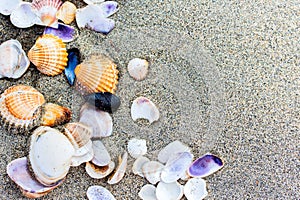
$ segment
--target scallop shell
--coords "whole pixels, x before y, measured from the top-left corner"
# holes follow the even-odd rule
[[[13,10],[15,10],[22,1],[20,0],[1,0],[0,5],[0,13],[4,15],[9,15],[11,14]]]
[[[156,194],[157,200],[180,200],[183,196],[183,186],[178,183],[179,182],[165,183],[161,181],[162,182],[159,182],[156,188]]]
[[[118,75],[119,71],[117,70],[116,65],[110,58],[102,54],[93,55],[87,60],[86,60],[76,67],[75,70],[76,79],[75,84],[76,88],[80,93],[84,94],[88,94],[100,92],[109,92],[114,94],[117,88],[116,86],[118,82]]]
[[[37,24],[45,26],[50,26],[56,28],[57,28],[58,19],[57,19],[56,15],[62,3],[62,1],[60,0],[33,0],[32,5],[32,7],[34,11],[41,21],[37,23]]]
[[[27,2],[23,2],[19,4],[19,6],[15,9],[13,10],[10,16],[10,20],[13,25],[19,28],[27,28],[32,26],[36,23],[37,23],[39,19],[38,19],[37,15],[33,12],[32,8],[31,3]]]
[[[11,78],[15,78],[15,79],[19,78],[25,73],[28,68],[30,64],[30,62],[25,53],[20,42],[17,40],[12,39],[5,42],[0,45],[0,78],[6,77]]]
[[[110,174],[114,169],[115,168],[115,164],[112,160],[108,165],[104,166],[98,166],[94,164],[91,162],[87,162],[86,165],[85,169],[89,176],[96,179],[100,179],[104,178]]]
[[[143,119],[147,119],[148,120],[150,124],[159,119],[159,111],[156,106],[152,101],[145,97],[139,97],[133,101],[131,108],[131,116],[134,121],[141,118]]]
[[[128,152],[133,158],[137,158],[141,156],[146,154],[147,153],[147,149],[146,140],[133,138],[131,139],[130,139],[127,146]]]
[[[156,195],[156,187],[150,184],[147,184],[143,186],[138,194],[139,197],[143,200],[157,200]]]
[[[70,24],[74,21],[77,7],[72,3],[68,1],[65,1],[61,6],[56,14],[57,18],[64,22],[66,24]]]
[[[188,180],[184,187],[184,193],[185,197],[189,200],[201,200],[205,198],[208,194],[206,187],[206,181],[200,178],[192,178]]]
[[[38,38],[34,46],[29,50],[28,55],[29,59],[37,68],[41,73],[51,76],[54,76],[60,74],[64,70],[67,65],[68,55],[67,53],[66,46],[59,37],[49,34],[45,34]]]
[[[43,109],[43,111],[44,113],[41,120],[41,125],[44,126],[54,126],[58,125],[63,124],[70,121],[71,117],[71,113],[70,109],[67,108],[56,104],[50,103],[46,103]]]
[[[92,129],[84,124],[79,122],[72,122],[74,123],[69,123],[65,125],[65,134],[69,139],[73,145],[75,149],[81,148],[89,142],[92,134]]]
[[[44,96],[39,92],[31,86],[21,85],[16,85],[18,86],[13,86],[5,90],[3,94],[0,97],[0,115],[5,124],[12,126],[16,128],[31,128],[39,123],[41,112],[41,107],[45,102]]]
[[[115,171],[109,178],[107,182],[109,184],[115,184],[121,181],[121,180],[124,176],[126,171],[127,164],[128,154],[129,153],[125,152],[122,157],[122,159],[120,155],[119,157],[119,162],[117,167]]]
[[[110,191],[105,188],[101,186],[93,185],[95,186],[90,186],[87,191],[87,196],[89,200],[116,200],[114,196],[112,195]]]
[[[146,162],[142,167],[142,170],[145,178],[152,184],[155,184],[161,180],[161,172],[164,166],[164,165],[156,161],[148,161],[150,162]]]
[[[148,72],[149,62],[147,60],[138,58],[133,58],[135,59],[130,60],[127,68],[130,75],[132,77],[136,80],[141,80],[145,79]]]

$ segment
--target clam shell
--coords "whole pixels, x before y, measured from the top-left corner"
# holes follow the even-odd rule
[[[133,158],[137,158],[141,156],[146,154],[147,153],[147,149],[146,140],[133,138],[131,139],[130,139],[127,146],[128,152]]]
[[[19,28],[27,28],[32,26],[36,23],[37,23],[39,19],[38,19],[37,15],[33,12],[32,8],[31,3],[27,2],[23,2],[19,4],[17,8],[13,10],[10,16],[10,20],[13,25]]]
[[[189,200],[200,200],[205,198],[208,194],[206,187],[206,183],[203,179],[199,178],[192,178],[188,180],[184,187],[184,193],[185,197]]]
[[[98,166],[104,166],[108,165],[111,161],[111,159],[110,155],[107,150],[103,143],[99,140],[94,140],[93,142],[92,140],[93,146],[94,156],[92,160],[92,163]]]
[[[142,167],[142,170],[145,178],[152,184],[155,184],[161,180],[161,172],[164,166],[164,165],[156,161],[148,161],[150,162],[146,162]]]
[[[61,6],[56,14],[57,18],[62,21],[66,24],[70,24],[74,21],[77,7],[72,3],[68,1],[65,1]]]
[[[116,200],[114,196],[112,195],[110,191],[105,188],[101,186],[99,186],[93,185],[95,186],[90,186],[87,191],[87,196],[89,200]]]
[[[113,174],[110,176],[107,182],[109,184],[115,184],[121,181],[121,180],[124,176],[126,171],[127,164],[128,154],[129,153],[125,152],[122,157],[122,159],[120,155],[119,157],[119,162],[117,167]]]
[[[71,160],[71,166],[78,166],[82,164],[83,163],[88,162],[92,160],[94,156],[94,152],[92,146],[92,142],[90,139],[87,144],[79,148],[75,149],[75,152]]]
[[[39,18],[39,22],[37,24],[45,26],[50,26],[56,28],[57,28],[58,22],[56,15],[62,3],[62,1],[60,0],[33,0],[32,2],[32,6],[33,10]]]
[[[54,76],[60,74],[64,70],[67,65],[67,58],[68,54],[67,53],[66,46],[62,41],[60,38],[51,34],[45,34],[38,38],[34,46],[29,50],[28,55],[29,59],[37,68],[41,73],[51,76]]]
[[[10,178],[15,182],[25,196],[29,198],[38,198],[50,192],[55,188],[62,184],[64,180],[64,179],[59,181],[55,184],[52,186],[45,186],[43,185],[34,178],[31,174],[28,167],[28,161],[26,157],[22,157],[14,160],[7,165],[7,173]]]
[[[83,94],[88,94],[100,92],[108,92],[114,94],[117,88],[116,86],[118,82],[118,71],[114,62],[108,57],[101,54],[93,55],[88,59],[83,62],[75,68],[76,81],[75,82],[76,89]]]
[[[0,78],[6,77],[11,78],[15,78],[15,79],[19,78],[25,73],[28,68],[30,64],[30,62],[25,53],[19,41],[11,39],[5,42],[0,45]]]
[[[132,171],[133,173],[142,177],[144,177],[144,175],[142,169],[143,165],[148,162],[150,161],[147,157],[141,156],[137,158],[133,164]]]
[[[35,175],[36,179],[44,185],[51,186],[59,181],[65,177],[69,170],[72,156],[73,156],[75,151],[72,144],[66,136],[62,133],[55,129],[49,127],[41,126],[35,130],[31,136],[29,155],[30,164],[31,168]]]
[[[170,157],[174,154],[181,152],[190,152],[190,151],[189,147],[177,140],[170,143],[165,147],[158,153],[158,160],[162,163],[166,163]]]
[[[20,0],[1,0],[0,7],[0,13],[4,15],[9,15],[11,14],[13,10],[15,10],[22,1]]]
[[[63,41],[61,42],[69,42],[73,41],[76,37],[76,33],[75,29],[71,26],[66,25],[62,23],[58,23],[58,28],[46,27],[43,34],[50,34],[54,35],[58,37]]]
[[[69,123],[65,125],[65,134],[73,145],[75,149],[81,148],[82,147],[86,145],[90,140],[92,134],[92,130],[91,127],[79,122],[72,122],[74,123]]]
[[[119,107],[121,103],[119,98],[115,95],[108,92],[102,92],[98,93],[95,93],[88,95],[84,97],[87,102],[101,110],[107,112],[112,113],[116,111]]]
[[[178,183],[179,182],[175,182],[169,183],[159,182],[156,188],[156,194],[157,200],[180,200],[183,196],[183,186]]]
[[[143,186],[138,194],[139,197],[143,200],[157,200],[156,195],[156,187],[150,184],[147,184]]]
[[[130,60],[127,68],[130,75],[132,77],[136,80],[141,80],[145,79],[146,76],[148,72],[149,62],[147,60],[138,58],[133,58],[135,59]]]
[[[100,179],[104,178],[110,174],[114,169],[115,168],[115,164],[112,160],[108,165],[104,166],[98,166],[94,164],[91,162],[86,162],[86,166],[85,169],[89,176],[96,179]]]
[[[63,124],[70,121],[71,117],[71,110],[65,107],[56,104],[50,103],[48,103],[44,105],[43,112],[44,112],[41,121],[41,125],[44,126],[54,126],[58,125]]]
[[[224,165],[223,161],[218,157],[214,155],[210,154],[207,154],[203,156],[194,161],[190,166],[188,170],[188,174],[192,177],[200,177],[202,178],[212,174],[221,169]]]
[[[93,131],[92,138],[98,138],[107,137],[111,135],[112,133],[113,124],[111,116],[108,113],[95,108],[86,103],[82,107],[80,111],[80,119],[79,121],[91,127],[92,127]]]
[[[147,119],[148,120],[150,124],[159,119],[159,111],[156,106],[152,101],[145,97],[139,97],[133,101],[131,108],[131,116],[134,121],[141,118],[143,119]]]
[[[13,86],[5,90],[3,94],[0,97],[0,115],[5,124],[12,126],[16,128],[31,128],[39,123],[41,112],[41,107],[45,102],[44,96],[31,86],[21,85],[16,85],[18,86]]]

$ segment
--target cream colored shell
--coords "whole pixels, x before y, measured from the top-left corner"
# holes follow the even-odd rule
[[[68,1],[67,1],[62,4],[62,5],[59,9],[56,15],[58,19],[62,20],[65,24],[70,24],[74,21],[76,13],[76,9],[77,9],[75,5],[72,3]]]

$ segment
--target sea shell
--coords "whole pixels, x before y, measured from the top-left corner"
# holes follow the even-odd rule
[[[192,178],[188,180],[184,187],[184,193],[185,197],[189,200],[200,200],[205,198],[208,194],[206,187],[206,183],[203,179],[199,178]]]
[[[106,1],[104,2],[99,4],[95,4],[101,9],[101,12],[104,17],[108,17],[114,14],[119,10],[118,5],[118,3],[114,1]]]
[[[38,19],[37,15],[33,12],[32,8],[31,3],[27,2],[23,2],[19,4],[17,8],[13,10],[10,16],[10,20],[13,25],[19,28],[27,28],[32,26],[36,23],[37,23],[39,19]]]
[[[100,179],[104,178],[110,174],[114,169],[115,168],[115,164],[112,160],[108,165],[104,166],[98,166],[94,164],[91,162],[86,162],[86,166],[85,169],[89,176],[96,179]]]
[[[75,29],[71,26],[66,25],[62,23],[58,23],[58,28],[46,27],[43,34],[50,34],[54,35],[58,37],[63,41],[61,42],[69,42],[73,41],[76,37],[76,33]]]
[[[159,182],[156,188],[156,194],[157,200],[180,200],[183,196],[183,186],[178,183],[179,182],[165,183],[161,181],[162,182]]]
[[[78,149],[86,145],[90,140],[92,134],[92,130],[91,127],[85,125],[85,124],[78,122],[72,122],[74,123],[69,123],[65,125],[65,134],[73,145],[75,149]]]
[[[112,113],[116,111],[119,107],[121,103],[119,98],[115,95],[108,92],[102,92],[98,93],[95,93],[88,95],[84,97],[87,102],[101,110],[107,112]]]
[[[16,85],[18,86],[13,86],[5,90],[3,94],[0,97],[0,115],[5,124],[11,127],[28,129],[33,127],[39,123],[41,112],[41,107],[45,102],[44,96],[39,92],[31,86],[21,85]]]
[[[147,60],[138,58],[133,58],[135,59],[130,60],[127,68],[130,75],[132,77],[136,80],[141,80],[145,79],[146,76],[148,72],[149,62]]]
[[[158,160],[162,163],[166,163],[170,157],[174,154],[181,152],[190,152],[190,148],[184,144],[177,140],[170,143],[161,150],[158,154]]]
[[[67,50],[68,55],[68,59],[67,66],[64,71],[65,74],[67,78],[68,82],[71,86],[73,86],[75,81],[75,73],[74,71],[77,65],[79,64],[80,60],[80,53],[79,49],[75,48],[72,48]]]
[[[99,140],[94,140],[93,142],[92,140],[93,146],[94,156],[92,160],[92,163],[98,166],[104,166],[108,165],[111,161],[111,159],[110,155],[107,150],[103,143]]]
[[[33,10],[36,14],[40,20],[39,21],[37,24],[45,26],[50,26],[54,28],[57,28],[58,24],[58,20],[56,16],[57,13],[62,3],[62,1],[60,0],[33,0],[32,2],[32,6]]]
[[[188,170],[188,174],[193,177],[198,177],[202,178],[212,174],[221,169],[224,165],[223,161],[218,157],[214,155],[210,154],[207,154],[203,156],[194,161],[191,165]]]
[[[176,181],[181,178],[185,174],[193,159],[193,155],[189,152],[182,152],[174,154],[168,159],[168,160],[163,169],[161,175],[161,180],[166,183],[171,183]]]
[[[146,162],[142,167],[142,170],[145,178],[152,184],[155,184],[161,180],[161,172],[164,166],[164,165],[156,161],[148,161],[150,162]]]
[[[77,7],[72,3],[68,1],[65,1],[61,6],[56,14],[57,18],[62,21],[66,24],[70,24],[74,21]]]
[[[31,136],[29,155],[30,165],[38,181],[47,186],[51,186],[59,181],[65,177],[69,170],[72,156],[73,156],[75,151],[71,143],[67,137],[62,133],[55,129],[45,126],[41,126],[35,130]]]
[[[142,169],[143,165],[146,163],[150,161],[147,157],[141,156],[137,158],[133,164],[132,169],[132,171],[133,173],[142,177],[144,177],[144,175]]]
[[[78,166],[82,164],[83,163],[88,162],[92,160],[94,156],[94,152],[92,146],[92,142],[93,141],[89,140],[86,145],[83,146],[79,148],[75,149],[75,152],[73,156],[72,157],[71,162],[71,166]]]
[[[26,157],[22,157],[14,160],[7,165],[7,173],[10,178],[16,183],[24,195],[29,198],[38,198],[50,192],[55,188],[62,184],[64,180],[64,179],[61,180],[51,186],[45,186],[43,185],[34,178],[31,174],[28,167],[28,161]]]
[[[156,195],[156,187],[150,184],[147,184],[143,186],[138,194],[139,197],[143,200],[157,200]]]
[[[92,138],[98,138],[107,137],[111,135],[112,133],[113,124],[111,116],[108,113],[95,108],[96,107],[91,106],[87,103],[82,106],[82,107],[80,111],[80,119],[79,121],[91,127],[92,127],[93,131]]]
[[[130,139],[127,146],[128,152],[133,158],[137,158],[141,156],[146,154],[147,153],[147,149],[146,140],[133,138],[131,139]]]
[[[108,57],[102,54],[95,54],[90,56],[90,57],[75,68],[76,79],[75,84],[77,90],[82,94],[88,94],[100,92],[109,92],[114,94],[116,90],[116,86],[118,82],[118,71],[114,62]]]
[[[110,176],[107,182],[109,184],[115,184],[121,181],[121,180],[124,176],[126,171],[127,164],[128,154],[129,153],[125,152],[122,157],[122,159],[120,155],[119,157],[119,162],[117,167],[113,174]]]
[[[98,4],[103,2],[106,0],[82,0],[87,4]]]
[[[22,1],[20,0],[1,0],[0,7],[0,13],[4,15],[9,15],[11,14],[13,10],[15,10]]]
[[[152,101],[145,97],[139,97],[133,101],[131,108],[131,116],[134,121],[141,118],[146,119],[148,120],[150,124],[159,119],[159,111],[156,106]]]
[[[26,55],[26,54],[22,48],[22,46],[19,41],[11,39],[5,42],[0,45],[0,78],[6,77],[11,78],[15,78],[15,79],[19,78],[25,73],[28,68],[30,64],[30,62]]]
[[[93,185],[95,186],[90,186],[87,191],[87,196],[89,200],[116,200],[114,196],[112,195],[110,191],[105,188],[101,186]]]
[[[41,125],[44,126],[54,126],[66,123],[70,121],[71,117],[71,110],[65,107],[56,104],[50,103],[48,103],[43,107],[43,111],[44,113],[41,120]]]
[[[67,65],[67,58],[68,54],[67,53],[66,46],[62,41],[60,38],[51,34],[45,34],[38,38],[34,46],[29,50],[28,55],[29,59],[37,68],[40,72],[47,75],[54,76],[60,74],[64,70]]]

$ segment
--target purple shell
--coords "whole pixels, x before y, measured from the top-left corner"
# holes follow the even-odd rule
[[[74,40],[75,38],[76,33],[74,28],[70,26],[66,25],[62,23],[58,23],[58,27],[57,29],[50,27],[46,27],[44,31],[44,34],[51,34],[57,36],[62,39],[63,42],[70,42]]]
[[[224,164],[220,158],[214,155],[208,154],[207,154],[203,156],[194,161],[188,170],[188,174],[193,177],[205,177],[209,175],[214,173],[223,167]]]
[[[98,5],[100,8],[102,12],[102,14],[104,17],[108,17],[112,15],[118,11],[118,3],[114,1],[106,1]]]

